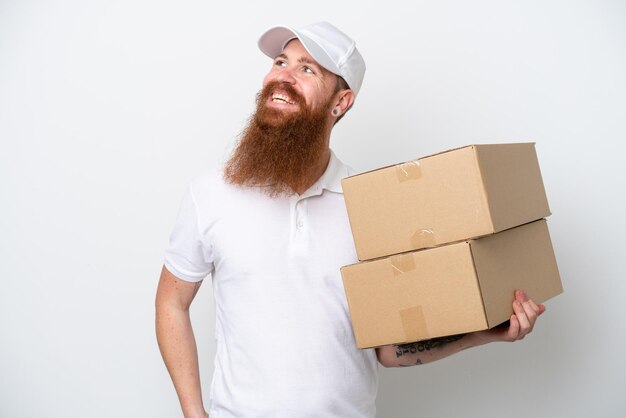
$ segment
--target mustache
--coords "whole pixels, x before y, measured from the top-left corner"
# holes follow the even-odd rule
[[[294,102],[298,104],[305,103],[304,97],[298,93],[292,85],[286,82],[276,81],[271,81],[258,93],[257,98],[257,102],[265,103],[272,95],[273,91],[277,90],[281,90],[285,92]]]

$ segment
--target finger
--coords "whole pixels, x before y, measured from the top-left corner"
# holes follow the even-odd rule
[[[513,309],[516,317],[519,322],[519,326],[520,328],[518,338],[526,334],[530,330],[531,326],[529,319],[524,308],[523,304],[517,300],[513,302]]]
[[[526,302],[529,299],[526,293],[521,289],[517,289],[515,292],[515,299],[522,303]]]
[[[516,299],[520,302],[523,309],[526,315],[528,322],[528,326],[524,318],[520,318],[521,334],[522,334],[520,339],[532,331],[535,322],[539,314],[535,308],[538,309],[537,305],[533,302],[524,290],[518,289],[516,292]]]
[[[509,327],[507,331],[507,337],[509,341],[513,341],[517,340],[519,333],[520,329],[520,325],[516,315],[514,313],[510,318],[510,323]]]
[[[522,306],[530,322],[531,326],[533,325],[538,315],[537,311],[533,307],[532,300],[528,300],[522,304]]]
[[[537,305],[532,299],[529,301],[533,309],[537,314],[538,316],[545,312],[545,306],[542,304]]]
[[[530,300],[522,304],[522,306],[525,312],[529,325],[529,329],[525,330],[525,334],[527,334],[531,332],[537,319],[538,315],[534,308],[532,306],[530,302]]]

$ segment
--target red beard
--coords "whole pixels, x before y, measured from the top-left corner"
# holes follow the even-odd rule
[[[235,150],[226,164],[224,171],[224,179],[231,184],[258,188],[271,197],[289,195],[298,190],[303,190],[315,181],[316,166],[326,149],[325,137],[328,111],[330,100],[318,109],[314,110],[307,106],[304,100],[288,83],[271,82],[257,96],[257,108],[242,133]],[[273,92],[279,87],[300,107],[299,111],[287,112],[265,105]]]

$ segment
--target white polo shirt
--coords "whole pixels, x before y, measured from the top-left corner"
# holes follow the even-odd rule
[[[231,186],[222,180],[221,171],[205,174],[193,180],[181,206],[165,258],[166,269],[181,279],[194,282],[202,280],[211,272],[216,308],[216,338],[217,348],[209,411],[210,418],[327,418],[374,417],[378,378],[376,357],[373,349],[361,350],[356,347],[339,268],[357,261],[342,192],[340,179],[349,175],[348,169],[331,153],[330,163],[322,176],[305,194],[271,199],[256,189]]]

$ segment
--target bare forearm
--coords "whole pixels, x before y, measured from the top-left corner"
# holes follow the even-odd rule
[[[405,344],[381,347],[377,349],[377,355],[380,363],[387,367],[405,367],[419,365],[429,363],[449,356],[468,348],[483,344],[486,342],[474,333],[470,334],[462,334],[454,336],[445,337]]]
[[[494,328],[455,336],[438,338],[430,340],[406,344],[380,347],[376,349],[376,354],[380,363],[386,367],[403,367],[423,364],[438,360],[456,353],[465,349],[493,342],[511,342],[523,339],[527,334],[531,332],[539,315],[545,311],[545,306],[535,304],[523,290],[516,290],[514,296],[515,298],[512,305],[513,313],[508,321]]]
[[[202,401],[198,362],[197,349],[188,310],[183,310],[167,306],[161,306],[157,305],[156,330],[160,351],[173,382],[185,417],[204,417],[204,409]]]

